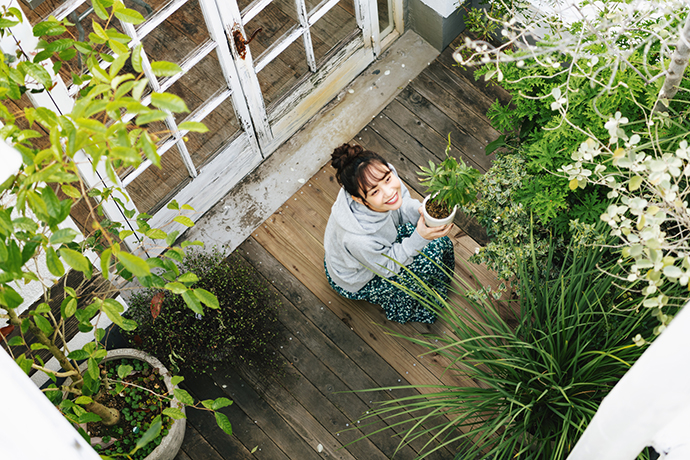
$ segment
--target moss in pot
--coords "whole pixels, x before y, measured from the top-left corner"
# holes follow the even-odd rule
[[[421,184],[427,187],[427,195],[423,203],[426,226],[432,227],[445,225],[452,222],[458,206],[462,206],[472,202],[476,199],[476,183],[481,174],[477,169],[466,165],[462,159],[457,159],[449,155],[451,145],[449,136],[445,154],[446,158],[437,165],[429,160],[429,167],[420,167],[419,175]]]

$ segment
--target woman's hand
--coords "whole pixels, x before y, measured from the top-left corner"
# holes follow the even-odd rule
[[[452,223],[444,226],[436,227],[430,227],[426,226],[423,215],[423,210],[421,206],[419,209],[420,214],[420,218],[417,223],[416,230],[423,238],[427,240],[431,240],[445,236],[449,234],[452,229],[453,225]]]

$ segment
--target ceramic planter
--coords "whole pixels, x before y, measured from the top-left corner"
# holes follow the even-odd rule
[[[176,456],[182,444],[186,427],[186,419],[176,419],[173,423],[167,435],[163,438],[161,442],[149,455],[145,457],[145,460],[173,460]],[[109,350],[103,362],[123,358],[134,359],[146,362],[151,366],[158,369],[159,374],[163,379],[169,394],[173,394],[174,387],[171,380],[172,375],[158,359],[151,355],[139,350],[126,348]],[[183,413],[185,413],[185,406],[175,398],[171,402],[171,406],[177,408]],[[79,367],[85,370],[86,362]]]
[[[454,207],[451,213],[448,217],[442,219],[438,219],[433,217],[429,215],[426,209],[426,205],[427,201],[432,197],[427,195],[422,204],[424,217],[427,227],[437,227],[446,225],[452,223],[454,219],[457,210],[457,206]]]

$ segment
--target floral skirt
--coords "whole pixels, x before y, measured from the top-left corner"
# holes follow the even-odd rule
[[[419,288],[412,275],[413,274],[438,293],[442,298],[447,299],[449,278],[441,267],[445,268],[451,274],[454,269],[454,256],[453,245],[449,237],[442,237],[431,241],[413,260],[407,267],[413,273],[411,274],[402,269],[400,273],[387,279],[377,275],[358,291],[354,293],[343,289],[334,282],[326,270],[326,275],[330,285],[338,294],[346,298],[356,300],[363,300],[382,306],[388,320],[402,323],[411,322],[432,323],[437,319],[435,313],[423,307],[419,302],[408,293],[391,283],[398,283],[423,296],[423,290]],[[398,227],[397,243],[401,242],[403,238],[410,237],[415,230],[415,225],[408,223]]]

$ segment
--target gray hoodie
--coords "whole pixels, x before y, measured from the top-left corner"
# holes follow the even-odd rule
[[[372,211],[364,205],[353,200],[351,195],[342,188],[332,208],[324,237],[325,259],[329,275],[337,285],[349,292],[356,292],[375,276],[375,272],[387,278],[398,273],[401,267],[396,261],[403,265],[409,265],[413,259],[429,242],[416,231],[409,237],[403,239],[401,243],[393,243],[397,237],[397,227],[410,221],[415,227],[420,215],[418,210],[421,205],[419,201],[412,198],[405,185],[401,183],[402,205],[398,210],[383,212]]]

